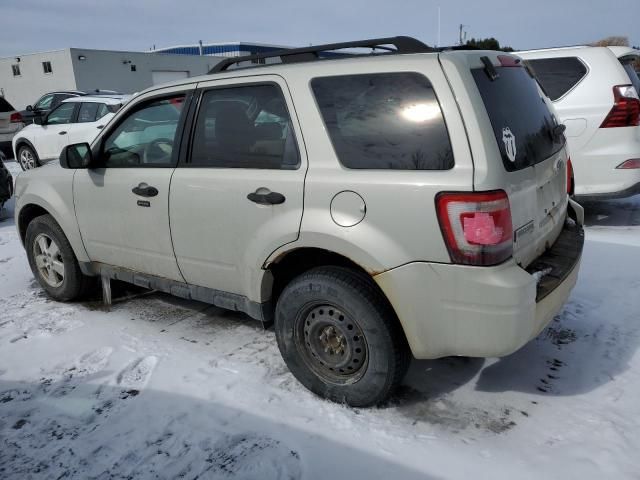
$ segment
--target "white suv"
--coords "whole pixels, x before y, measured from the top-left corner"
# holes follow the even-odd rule
[[[624,47],[570,47],[521,52],[517,52],[533,69],[541,85],[553,102],[560,120],[565,126],[575,178],[575,194],[581,200],[595,200],[625,197],[640,193],[640,100],[638,96],[640,81],[633,67],[633,63],[640,55],[640,50]]]
[[[567,155],[564,136],[534,78],[516,56],[488,51],[437,51],[407,36],[290,50],[223,61],[209,75],[149,88],[121,109],[93,143],[67,146],[60,157],[61,168],[41,168],[17,177],[15,219],[34,274],[48,294],[59,300],[75,300],[91,283],[91,276],[120,280],[239,311],[264,322],[274,321],[279,349],[292,372],[307,388],[329,399],[362,406],[380,403],[402,379],[410,359],[458,355],[488,357],[508,355],[535,337],[560,310],[576,281],[583,242],[582,210],[567,194]],[[313,61],[322,52],[348,46],[396,46],[395,53],[347,56]],[[268,56],[280,56],[282,64],[226,69],[239,61],[259,61]]]
[[[92,142],[101,130],[129,97],[125,95],[115,95],[110,97],[104,96],[82,96],[72,97],[64,100],[43,119],[37,123],[30,124],[13,137],[12,145],[15,156],[23,170],[35,168],[49,161],[58,159],[63,148],[70,144],[85,142]]]

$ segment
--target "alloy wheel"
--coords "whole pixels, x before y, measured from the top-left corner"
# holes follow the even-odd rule
[[[36,266],[41,277],[48,285],[54,288],[60,287],[63,284],[65,275],[64,264],[59,247],[53,239],[44,233],[40,233],[35,239],[33,246],[33,250]]]

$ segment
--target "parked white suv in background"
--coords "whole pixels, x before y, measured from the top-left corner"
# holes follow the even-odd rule
[[[23,120],[21,116],[5,98],[0,96],[0,150],[9,155],[11,151],[11,142],[17,132],[21,130],[24,126]]]
[[[640,81],[633,67],[633,61],[640,56],[640,50],[627,47],[569,47],[517,52],[531,66],[543,88],[551,99],[561,122],[565,125],[575,180],[575,194],[581,200],[593,200],[625,197],[640,193],[640,100],[638,96]]]
[[[49,161],[58,159],[63,148],[70,144],[85,142],[92,142],[101,130],[129,97],[125,95],[108,96],[82,96],[72,97],[64,100],[56,107],[39,123],[34,123],[27,126],[14,136],[12,143],[15,157],[23,170],[33,169]]]
[[[242,312],[264,322],[274,321],[278,346],[292,373],[310,390],[332,400],[363,406],[381,403],[402,379],[411,357],[432,358],[454,355],[488,357],[508,355],[536,336],[561,309],[577,279],[583,242],[582,208],[567,196],[567,154],[562,126],[555,123],[547,99],[518,57],[493,51],[439,51],[407,36],[289,50],[222,61],[209,75],[149,88],[121,109],[93,143],[66,146],[60,158],[61,168],[39,168],[17,177],[15,221],[35,277],[54,300],[77,299],[91,283],[91,276],[117,279]],[[396,52],[313,61],[320,52],[353,46],[370,47],[395,44]],[[227,69],[238,61],[259,60],[278,55],[284,64]]]

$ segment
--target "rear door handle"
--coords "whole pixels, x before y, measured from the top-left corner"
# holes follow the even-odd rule
[[[262,205],[275,205],[284,203],[286,199],[284,195],[278,192],[273,192],[266,188],[259,188],[254,192],[247,195],[248,199],[253,202]]]
[[[138,185],[138,186],[133,188],[132,191],[134,194],[145,197],[154,197],[158,195],[158,189],[143,182]]]
[[[67,134],[67,131],[63,131],[59,132],[59,135],[63,135]]]

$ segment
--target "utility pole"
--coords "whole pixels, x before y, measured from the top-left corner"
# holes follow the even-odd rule
[[[464,27],[469,27],[469,25],[465,25],[461,24],[459,26],[459,45],[463,45],[465,43],[467,34],[466,31],[463,31]]]
[[[437,38],[437,42],[436,47],[440,47],[441,41],[441,8],[442,7],[438,6],[438,21]]]

